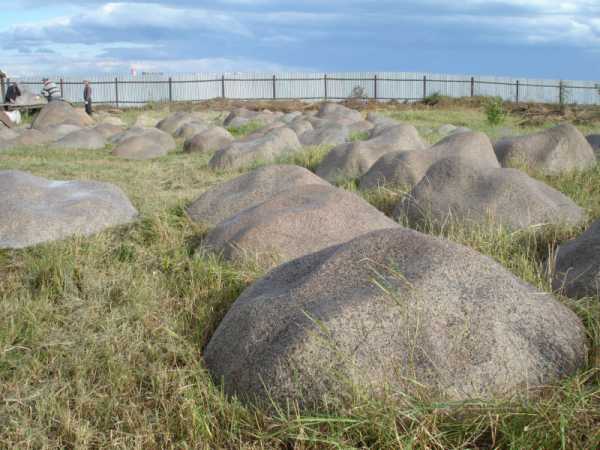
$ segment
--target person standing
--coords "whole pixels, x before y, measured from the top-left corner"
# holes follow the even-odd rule
[[[49,102],[56,100],[60,100],[61,98],[60,91],[56,84],[52,81],[47,78],[42,79],[43,84],[43,88],[40,94],[45,97]]]
[[[7,89],[5,99],[4,98],[5,103],[15,103],[16,99],[20,96],[22,95],[21,91],[19,87],[16,82],[11,82]]]
[[[83,94],[85,106],[85,110],[87,114],[91,116],[92,114],[92,89],[88,80],[85,80],[84,83],[85,85]]]

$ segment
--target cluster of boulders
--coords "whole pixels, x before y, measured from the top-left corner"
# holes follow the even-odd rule
[[[30,127],[15,127],[8,130],[0,130],[0,151],[19,147],[38,146],[48,146],[48,148],[93,150],[105,148],[109,136],[113,133],[122,131],[122,129],[108,128],[107,124],[98,124],[81,109],[73,107],[69,102],[55,101],[45,105],[37,115]]]
[[[513,230],[551,224],[581,225],[587,220],[586,212],[565,195],[519,170],[525,168],[550,176],[596,165],[597,136],[584,137],[574,126],[562,125],[531,135],[505,138],[493,144],[485,134],[454,126],[443,126],[435,132],[445,138],[429,146],[414,127],[371,112],[367,116],[338,104],[325,104],[317,111],[283,113],[235,109],[219,125],[199,113],[175,112],[151,127],[141,123],[128,129],[114,119],[94,123],[63,101],[48,104],[27,130],[0,130],[0,146],[45,144],[57,148],[97,149],[111,143],[113,156],[136,160],[160,157],[175,149],[179,139],[185,152],[210,155],[209,167],[216,170],[238,169],[255,165],[260,167],[208,189],[186,208],[189,219],[208,228],[196,253],[213,252],[232,262],[249,261],[269,272],[238,297],[203,351],[207,369],[228,394],[267,404],[293,401],[306,408],[334,402],[356,392],[392,397],[418,395],[424,389],[438,398],[456,400],[504,396],[553,383],[585,366],[587,354],[586,332],[579,318],[550,294],[539,292],[496,262],[467,247],[403,227],[399,223],[459,221],[477,225],[491,223]],[[107,183],[47,180],[20,171],[0,171],[0,248],[21,248],[74,235],[88,235],[135,220],[137,212],[120,189]],[[597,295],[600,283],[600,220],[578,238],[561,246],[551,264],[554,288],[574,297]],[[358,195],[330,183],[355,179],[364,191],[386,185],[403,187],[407,192],[389,218]],[[270,164],[307,146],[332,146],[314,173],[298,165]],[[243,127],[256,130],[238,139],[233,136]]]

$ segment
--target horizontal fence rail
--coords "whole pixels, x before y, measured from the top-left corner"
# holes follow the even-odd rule
[[[311,73],[247,73],[152,75],[101,76],[88,78],[93,89],[93,101],[98,104],[110,104],[118,107],[139,106],[153,102],[194,102],[218,98],[249,100],[338,100],[357,98],[380,100],[417,101],[434,94],[453,97],[494,96],[507,101],[591,105],[600,104],[599,82],[585,81],[522,79],[482,76],[444,75],[424,73],[392,72],[356,72],[327,74]],[[83,80],[70,77],[55,76],[50,78],[59,86],[63,98],[72,102],[83,102]],[[22,87],[32,92],[39,92],[42,88],[41,79],[31,77],[15,79]],[[3,97],[8,80],[2,80],[1,88]]]

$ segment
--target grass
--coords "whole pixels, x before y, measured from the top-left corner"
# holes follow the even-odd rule
[[[239,127],[228,127],[227,129],[236,139],[243,137],[252,133],[264,127],[264,123],[257,121],[251,121]]]
[[[0,250],[0,448],[301,448],[599,448],[600,444],[600,299],[562,300],[583,318],[592,344],[588,369],[546,390],[539,398],[495,402],[441,403],[425,398],[407,398],[399,404],[357,396],[349,405],[300,415],[293,407],[268,414],[227,397],[211,381],[202,364],[202,350],[221,318],[242,290],[263,274],[253,266],[229,264],[209,254],[192,257],[199,238],[207,231],[190,222],[184,214],[185,205],[209,187],[237,174],[215,173],[207,168],[208,157],[178,151],[158,160],[129,162],[111,157],[107,151],[73,151],[24,148],[0,153],[0,167],[26,170],[54,179],[92,179],[113,182],[124,189],[141,214],[139,222],[88,238],[75,238],[18,251]],[[452,224],[442,229],[424,225],[420,231],[447,237],[493,257],[518,276],[546,291],[551,290],[543,262],[559,242],[579,234],[580,229],[550,229],[542,233],[515,233],[484,227],[477,229]],[[600,166],[590,170],[558,177],[540,177],[588,210],[591,217],[600,217]],[[485,126],[485,117],[480,111],[405,112],[399,116],[425,128],[448,122],[476,129]],[[382,188],[358,193],[388,214],[406,192],[395,189]],[[286,160],[314,170],[329,148],[315,147]],[[352,180],[342,187],[358,192]]]

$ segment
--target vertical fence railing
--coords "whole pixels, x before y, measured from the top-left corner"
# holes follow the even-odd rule
[[[291,76],[273,74],[260,76],[230,75],[224,74],[209,76],[197,75],[196,79],[167,76],[160,79],[134,78],[121,79],[117,77],[91,81],[97,103],[109,103],[118,107],[158,101],[163,102],[200,101],[216,97],[238,99],[273,99],[341,100],[358,96],[363,99],[371,99],[379,101],[392,100],[406,100],[413,101],[426,99],[428,95],[437,94],[459,97],[464,96],[499,96],[507,101],[556,103],[562,107],[569,103],[580,101],[587,104],[600,104],[600,95],[598,84],[591,82],[576,82],[533,80],[522,80],[448,76],[425,74],[372,74],[330,74],[314,75],[298,74]],[[77,88],[83,88],[83,82],[59,78],[61,95],[69,101],[80,102],[81,98]],[[10,80],[1,79],[0,90],[4,99]],[[20,84],[40,87],[40,81],[21,81]]]

